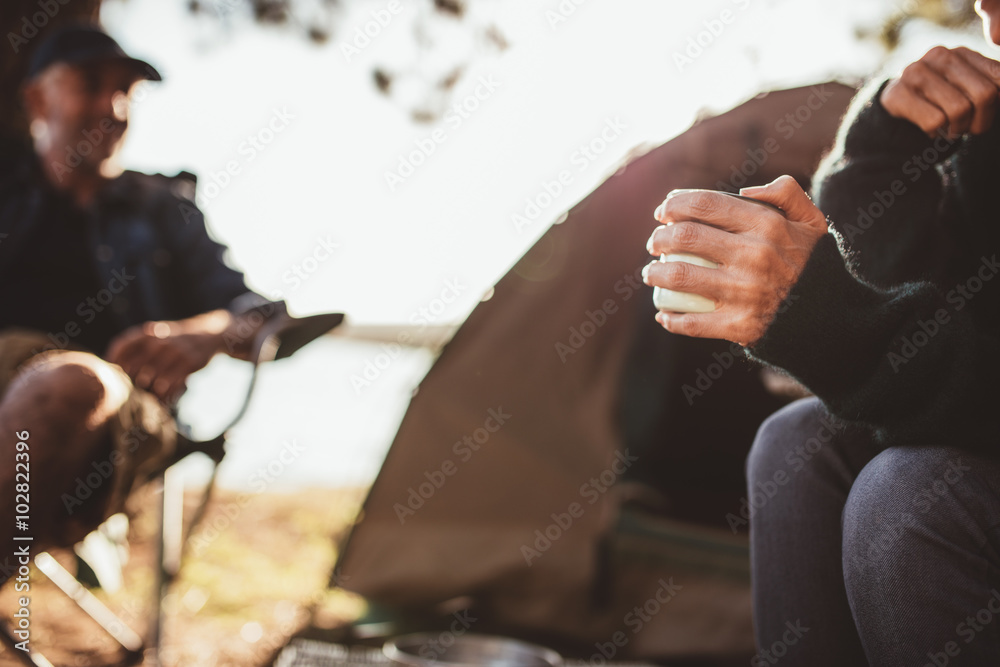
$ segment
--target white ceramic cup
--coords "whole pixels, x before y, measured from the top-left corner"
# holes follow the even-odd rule
[[[655,286],[653,294],[654,305],[660,310],[675,312],[703,313],[715,311],[715,304],[713,300],[697,294],[676,291]],[[675,254],[661,255],[660,261],[667,262],[684,262],[712,269],[717,269],[719,264],[695,255],[679,253]]]

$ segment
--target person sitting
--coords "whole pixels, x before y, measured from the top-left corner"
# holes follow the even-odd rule
[[[719,263],[717,270],[683,263],[651,263],[645,271],[648,284],[703,295],[715,301],[715,311],[701,314],[662,312],[655,317],[667,330],[688,336],[721,338],[742,344],[751,357],[785,370],[816,394],[782,409],[762,424],[746,464],[749,488],[764,497],[751,518],[751,551],[758,664],[809,665],[1000,665],[1000,431],[995,384],[1000,367],[1000,292],[996,184],[1000,171],[1000,128],[994,119],[1000,85],[1000,63],[968,49],[936,47],[894,78],[862,91],[843,122],[837,144],[817,175],[817,207],[789,176],[741,194],[778,206],[781,212],[707,191],[673,191],[653,215],[661,222],[649,242],[650,253],[691,253]],[[984,0],[977,4],[990,40],[1000,45],[1000,3]]]
[[[100,27],[76,24],[52,31],[34,50],[23,88],[23,101],[30,123],[31,141],[0,156],[0,311],[0,461],[0,490],[4,546],[30,544],[34,551],[75,543],[111,514],[121,510],[130,488],[173,452],[177,437],[171,410],[189,375],[205,366],[218,351],[243,359],[266,316],[284,304],[272,303],[248,289],[241,274],[223,262],[224,247],[208,236],[202,216],[193,202],[194,183],[190,177],[171,178],[120,170],[116,160],[128,125],[129,95],[137,81],[162,79],[151,65],[129,56]]]

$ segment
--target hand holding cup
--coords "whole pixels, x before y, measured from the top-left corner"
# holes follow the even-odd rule
[[[676,190],[670,193],[653,215],[663,224],[654,231],[646,246],[651,254],[681,261],[655,261],[644,268],[644,279],[647,284],[670,292],[658,292],[659,322],[670,331],[688,336],[724,339],[750,346],[760,338],[801,273],[816,243],[827,230],[825,217],[791,176],[782,176],[766,186],[742,189],[741,198],[727,193],[702,190]],[[700,308],[689,308],[673,299],[676,293],[694,295]],[[705,260],[699,265],[677,255],[693,256]]]

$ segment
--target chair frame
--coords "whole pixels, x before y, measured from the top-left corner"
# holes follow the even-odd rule
[[[150,617],[145,640],[133,630],[46,552],[37,553],[34,560],[36,567],[122,647],[125,653],[122,664],[129,665],[144,663],[157,667],[161,664],[159,650],[163,635],[165,616],[163,601],[180,571],[186,544],[203,517],[214,491],[218,468],[225,456],[228,433],[245,415],[253,394],[261,364],[287,358],[309,343],[339,326],[345,318],[342,313],[329,313],[300,318],[291,317],[283,309],[265,322],[255,337],[250,356],[253,368],[244,399],[237,414],[216,437],[203,441],[191,440],[179,431],[176,454],[154,474],[149,483],[161,499],[156,505],[157,536],[155,548],[156,568]],[[212,472],[187,530],[183,530],[183,486],[170,481],[169,469],[194,453],[205,454],[212,462]],[[32,649],[26,652],[15,648],[17,641],[9,624],[5,620],[0,626],[0,643],[28,667],[53,667],[41,653]]]

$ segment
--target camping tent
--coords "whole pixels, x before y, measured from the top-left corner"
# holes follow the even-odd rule
[[[381,604],[401,608],[428,606],[461,596],[474,596],[478,609],[511,631],[537,636],[541,632],[594,645],[621,634],[618,655],[744,654],[752,650],[745,528],[726,519],[740,515],[743,460],[759,421],[787,400],[768,391],[756,370],[725,342],[689,340],[666,333],[654,322],[650,291],[640,279],[654,208],[672,188],[736,189],[789,173],[806,184],[854,91],[846,86],[830,83],[761,95],[722,115],[701,120],[682,135],[628,162],[549,230],[495,286],[494,294],[471,313],[419,386],[336,567],[338,584]]]

